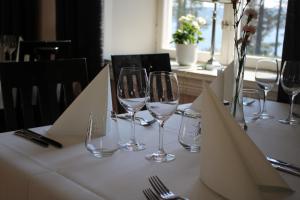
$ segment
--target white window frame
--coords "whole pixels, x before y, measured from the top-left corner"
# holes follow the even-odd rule
[[[169,41],[168,38],[169,36],[168,31],[171,30],[171,24],[169,19],[172,19],[172,0],[159,0],[158,3],[157,31],[158,29],[157,42],[156,46],[158,52],[164,52],[169,53],[171,58],[175,59],[175,48],[169,48],[166,43]],[[233,18],[233,10],[231,4],[224,4],[224,10],[222,32],[223,30],[222,36],[222,40],[221,48],[219,52],[215,52],[215,57],[220,63],[224,65],[228,65],[233,59],[234,45],[233,44],[234,39]],[[258,60],[267,57],[261,56],[257,56],[247,55],[246,64],[245,63],[246,68],[255,68]],[[198,62],[203,63],[207,62],[210,57],[210,51],[198,51]],[[281,64],[281,59],[278,58],[279,64]]]

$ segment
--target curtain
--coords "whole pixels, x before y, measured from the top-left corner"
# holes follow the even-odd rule
[[[8,34],[22,36],[24,40],[34,40],[38,39],[38,26],[39,10],[38,12],[39,6],[39,0],[0,0],[0,34]]]
[[[103,41],[102,39],[103,35],[102,31],[103,9],[103,0],[89,0],[85,1],[81,0],[56,0],[56,29],[57,33],[56,35],[58,40],[72,40],[73,56],[76,57],[83,57],[87,58],[88,72],[89,78],[90,80],[95,77],[100,70],[103,65]]]
[[[282,61],[282,67],[285,60],[295,60],[300,61],[300,53],[299,49],[300,43],[300,36],[299,38],[300,32],[299,24],[300,18],[300,1],[298,0],[288,0],[288,4],[286,18],[286,22],[284,40],[283,44]],[[279,84],[278,97],[278,101],[280,102],[284,102],[288,103],[289,99],[285,92],[283,90],[281,84]],[[299,94],[295,99],[295,103],[300,103],[300,99]]]

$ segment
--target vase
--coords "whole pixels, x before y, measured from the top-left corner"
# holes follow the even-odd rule
[[[247,130],[247,125],[245,121],[243,103],[243,88],[245,61],[246,57],[245,56],[239,60],[235,52],[234,61],[234,66],[233,75],[234,79],[233,84],[233,89],[231,105],[231,113],[234,118],[240,126],[242,129]]]
[[[179,65],[184,66],[190,66],[195,64],[197,60],[197,45],[195,44],[176,44],[176,61],[177,61]]]

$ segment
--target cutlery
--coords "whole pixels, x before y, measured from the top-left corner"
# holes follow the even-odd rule
[[[251,101],[247,100],[244,100],[243,103],[244,106],[248,106],[252,105],[255,101],[256,100],[249,100]]]
[[[140,121],[140,125],[145,126],[149,126],[156,122],[156,120],[155,119],[149,120],[145,120],[144,118],[140,117],[135,117],[135,119]]]
[[[62,148],[63,146],[62,144],[54,140],[40,134],[35,132],[28,129],[20,129],[22,130],[18,130],[18,132],[22,132],[23,134],[31,136],[33,138],[37,139],[46,143],[53,146],[58,148]]]
[[[201,118],[201,115],[199,114],[195,114],[187,113],[183,110],[177,110],[176,109],[175,114],[182,115],[186,116],[184,117],[195,118]]]
[[[15,131],[17,132],[14,132],[14,134],[30,141],[43,147],[48,147],[48,143],[45,142],[37,138],[35,138],[29,135],[24,134],[24,132],[19,131]]]
[[[151,185],[155,191],[162,199],[167,200],[183,200],[187,200],[187,199],[180,196],[176,194],[169,190],[159,178],[158,176],[152,176],[148,178]]]
[[[293,112],[293,116],[297,118],[300,118],[300,114]]]
[[[273,167],[278,170],[286,173],[300,177],[300,172],[296,170],[291,169],[291,168],[276,164],[272,164]]]
[[[300,167],[295,166],[289,163],[276,159],[269,157],[267,157],[267,160],[273,164],[279,165],[282,166],[298,171],[300,174]]]
[[[147,120],[141,117],[135,117],[136,120],[138,120],[140,125],[143,126],[149,126],[156,122],[156,120],[154,119],[151,120]],[[121,115],[116,114],[112,112],[111,115],[112,119],[116,119],[117,118],[127,120],[131,120],[131,117],[128,115],[121,114]]]
[[[147,199],[148,200],[160,200],[158,196],[149,188],[148,188],[144,190],[143,189],[143,193]]]

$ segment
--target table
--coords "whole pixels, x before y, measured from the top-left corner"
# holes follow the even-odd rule
[[[158,145],[158,128],[156,124],[151,127],[136,126],[136,134],[147,144],[147,149],[139,152],[132,152],[118,151],[111,157],[100,159],[91,156],[85,149],[82,139],[63,135],[56,138],[64,144],[64,149],[44,148],[15,136],[10,132],[0,134],[0,199],[19,200],[57,199],[66,200],[88,199],[92,200],[145,199],[141,191],[150,186],[147,177],[158,174],[172,190],[189,197],[189,189],[198,181],[200,172],[198,153],[190,153],[183,149],[177,141],[180,117],[179,115],[173,115],[165,125],[165,150],[176,155],[176,159],[169,163],[153,163],[146,160],[145,155],[156,150]],[[300,166],[299,154],[300,150],[300,124],[296,127],[289,126],[278,123],[278,119],[286,117],[288,110],[288,105],[268,101],[268,111],[276,117],[272,120],[258,121],[248,124],[248,134],[265,154]],[[300,200],[300,178],[279,172],[295,192],[286,199],[290,200]],[[128,134],[130,123],[124,120],[118,120],[117,125],[113,123],[113,129],[121,134]],[[34,129],[42,134],[50,127],[41,127]],[[149,114],[146,110],[138,114],[148,118]],[[252,108],[247,106],[246,113],[250,113]]]

